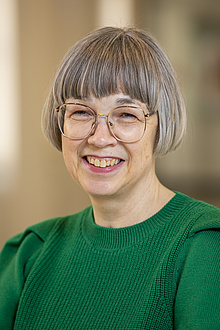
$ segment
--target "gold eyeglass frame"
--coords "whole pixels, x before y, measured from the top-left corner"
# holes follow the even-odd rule
[[[96,113],[93,109],[88,106],[87,105],[76,102],[77,103],[65,103],[56,108],[56,113],[58,113],[57,119],[58,123],[58,126],[62,135],[67,138],[73,140],[83,140],[87,138],[91,135],[94,134],[98,124],[98,117],[105,118],[110,133],[117,141],[125,143],[134,143],[140,141],[143,137],[146,130],[146,118],[148,118],[155,114],[158,111],[156,111],[146,114],[142,108],[126,105],[119,106],[111,110],[107,115],[99,113]],[[115,110],[119,108],[134,108],[142,111],[144,115],[145,119],[144,128],[142,136],[138,139],[131,141],[126,141],[122,139],[120,139],[112,132],[111,127],[112,123],[108,120],[110,114]],[[91,130],[89,132],[85,137],[81,138],[73,138],[68,136],[64,133],[60,123],[59,117],[59,113],[65,105],[78,105],[83,106],[91,110],[94,115],[95,120],[92,124]]]

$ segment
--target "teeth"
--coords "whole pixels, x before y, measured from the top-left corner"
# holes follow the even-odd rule
[[[100,165],[100,167],[106,167],[106,161],[105,160],[101,160]]]
[[[96,167],[100,167],[100,161],[97,159],[96,158],[94,164]]]
[[[99,167],[103,168],[116,165],[120,163],[120,159],[105,160],[104,159],[100,160],[96,158],[95,159],[91,157],[87,157],[87,161],[91,164],[97,167]]]

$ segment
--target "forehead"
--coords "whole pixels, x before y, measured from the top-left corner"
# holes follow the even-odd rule
[[[126,95],[122,93],[118,93],[120,94],[114,94],[102,97],[95,97],[97,96],[91,94],[87,97],[78,99],[72,97],[66,100],[67,104],[69,102],[78,102],[94,108],[99,107],[103,107],[106,109],[114,107],[126,105],[130,105],[140,107],[146,107],[146,105],[138,100],[130,97],[129,95]]]

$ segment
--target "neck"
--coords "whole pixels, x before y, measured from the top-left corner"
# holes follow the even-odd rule
[[[110,196],[90,196],[91,201],[93,206],[94,214],[95,221],[97,225],[104,227],[115,228],[120,228],[129,226],[137,224],[149,218],[158,212],[175,194],[171,191],[164,187],[159,181],[156,176],[149,182],[141,187],[137,187],[135,191],[130,191],[120,195]]]

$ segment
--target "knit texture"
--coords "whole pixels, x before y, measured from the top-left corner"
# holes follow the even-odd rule
[[[220,329],[220,210],[176,192],[175,197],[161,210],[151,218],[139,224],[125,228],[113,229],[97,226],[94,221],[92,207],[87,208],[78,214],[49,220],[31,227],[24,233],[9,240],[2,252],[0,263],[0,329],[39,329],[146,329]]]

